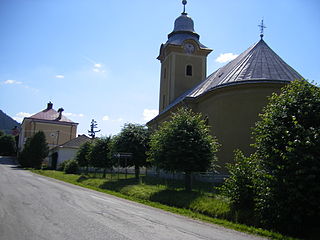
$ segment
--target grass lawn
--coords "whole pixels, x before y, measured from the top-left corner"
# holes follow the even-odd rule
[[[57,179],[84,187],[103,192],[162,209],[212,223],[218,224],[230,228],[241,231],[255,234],[273,239],[293,239],[280,234],[249,226],[242,224],[236,223],[235,213],[231,210],[229,200],[215,193],[212,184],[202,183],[194,183],[194,191],[188,192],[184,191],[183,182],[176,180],[165,180],[147,176],[143,176],[138,180],[134,179],[134,175],[128,175],[126,180],[125,175],[116,175],[108,174],[106,178],[102,178],[99,174],[82,175],[72,174],[66,174],[60,171],[44,170],[31,170],[32,172]]]

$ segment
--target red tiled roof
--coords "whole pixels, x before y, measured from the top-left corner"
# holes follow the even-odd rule
[[[73,121],[62,115],[60,119],[59,117],[60,113],[53,109],[46,109],[42,111],[33,115],[28,119],[32,119],[47,120],[51,121],[64,122],[74,123]]]

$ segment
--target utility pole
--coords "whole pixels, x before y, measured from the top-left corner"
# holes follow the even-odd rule
[[[93,118],[90,125],[90,130],[88,130],[89,137],[90,136],[93,140],[95,137],[95,133],[102,131],[100,130],[94,130],[94,129],[99,127],[97,127],[97,123]]]

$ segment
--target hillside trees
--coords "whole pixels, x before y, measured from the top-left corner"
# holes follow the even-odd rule
[[[11,135],[5,134],[0,132],[0,155],[7,156],[15,155],[16,151],[16,145],[15,138]]]
[[[171,172],[185,172],[185,186],[186,190],[191,190],[191,174],[194,172],[206,171],[214,166],[215,154],[218,149],[219,145],[216,139],[210,135],[208,127],[200,114],[193,113],[191,109],[182,108],[172,115],[171,121],[164,122],[160,128],[151,136],[149,156],[150,160],[159,168]]]

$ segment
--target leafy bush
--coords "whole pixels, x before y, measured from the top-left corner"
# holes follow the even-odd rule
[[[12,135],[2,134],[4,135],[0,135],[0,155],[7,156],[15,155],[16,151],[16,146],[15,139]]]
[[[67,174],[74,174],[78,172],[78,168],[79,168],[77,161],[73,159],[71,159],[66,161],[65,160],[64,168],[64,172]]]
[[[225,182],[221,189],[222,194],[230,198],[232,204],[235,209],[239,209],[254,210],[254,199],[255,195],[254,184],[255,175],[257,166],[253,156],[249,157],[245,157],[243,153],[239,150],[235,150],[235,164],[228,164],[228,168],[230,176]]]
[[[60,163],[57,168],[58,171],[64,171],[65,166],[68,161],[64,161]]]
[[[320,217],[320,102],[320,89],[304,80],[290,83],[286,86],[279,95],[273,94],[269,103],[264,110],[260,121],[256,123],[254,131],[256,153],[260,164],[265,173],[259,177],[257,184],[257,199],[256,211],[262,224],[267,227],[286,233],[298,235],[303,235],[315,229]]]

